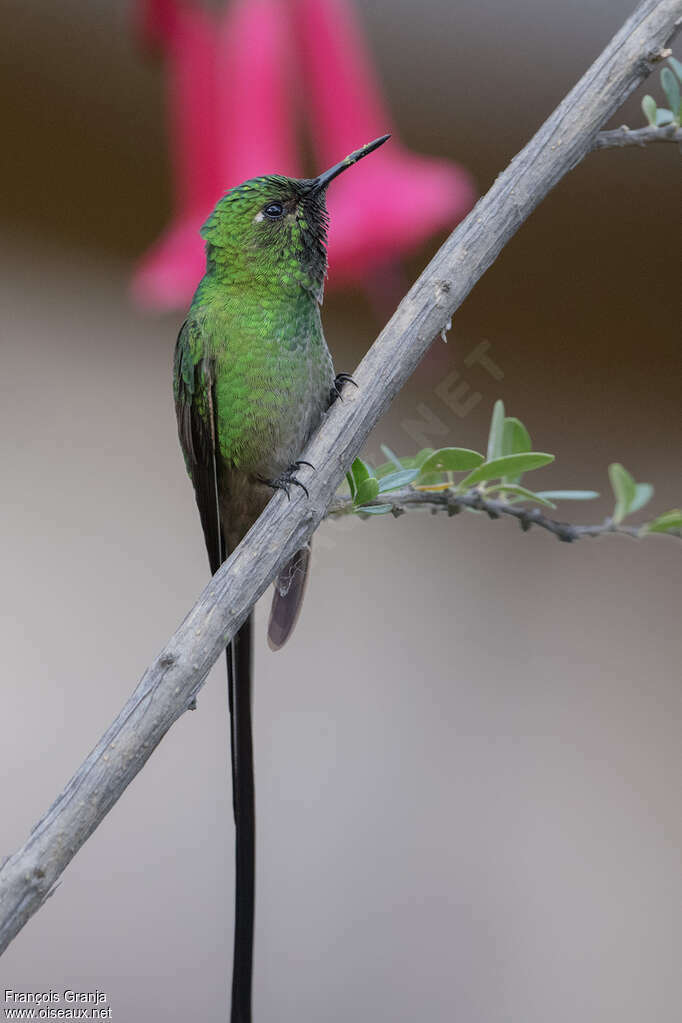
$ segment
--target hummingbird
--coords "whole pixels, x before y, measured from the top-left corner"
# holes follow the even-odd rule
[[[335,373],[321,324],[320,312],[327,269],[327,187],[336,177],[390,138],[387,134],[369,143],[315,178],[295,179],[275,174],[254,178],[230,190],[220,199],[200,231],[206,243],[206,272],[199,284],[177,340],[174,361],[174,394],[180,444],[194,489],[212,574],[245,536],[276,490],[308,492],[296,474],[306,464],[298,456],[350,376]],[[250,1023],[253,942],[255,825],[251,714],[252,666],[252,612],[227,649],[228,692],[231,724],[232,772],[236,862],[235,921],[231,1023]],[[310,546],[296,552],[276,578],[268,628],[268,641],[272,649],[282,648],[296,623],[304,593],[310,559]]]

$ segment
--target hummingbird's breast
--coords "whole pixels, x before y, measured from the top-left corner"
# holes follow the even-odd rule
[[[222,460],[232,469],[250,475],[274,480],[296,460],[327,409],[334,376],[332,362],[322,330],[318,304],[310,294],[302,291],[300,297],[283,296],[278,293],[242,294],[224,305],[208,333],[211,337],[215,370],[215,409],[219,447]]]

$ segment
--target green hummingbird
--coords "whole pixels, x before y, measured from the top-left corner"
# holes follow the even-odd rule
[[[225,193],[200,231],[206,242],[207,266],[177,340],[174,363],[174,392],[180,442],[194,488],[212,574],[243,538],[277,489],[306,488],[295,475],[304,463],[298,457],[349,375],[335,375],[319,315],[327,267],[326,239],[327,233],[326,189],[334,178],[388,140],[388,134],[361,148],[316,178],[298,180],[274,174],[251,179]],[[227,650],[232,750],[233,800],[236,831],[236,904],[231,1023],[250,1022],[254,887],[254,799],[251,724],[251,615]],[[307,547],[294,555],[276,579],[268,629],[270,647],[279,649],[290,635],[301,607],[311,552]]]

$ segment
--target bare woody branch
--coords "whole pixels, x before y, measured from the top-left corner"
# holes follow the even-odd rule
[[[674,124],[661,127],[648,126],[636,129],[631,129],[624,125],[617,129],[599,132],[594,141],[592,148],[594,150],[632,146],[644,147],[653,143],[675,143],[682,144],[682,128]]]
[[[391,504],[393,515],[398,516],[409,509],[425,508],[435,512],[444,511],[451,517],[466,508],[487,514],[489,518],[496,519],[506,516],[516,519],[525,533],[534,525],[555,535],[560,541],[569,542],[611,534],[640,538],[643,534],[640,527],[615,523],[612,518],[607,518],[603,523],[595,525],[574,525],[549,518],[537,507],[531,508],[488,497],[474,490],[464,494],[457,494],[453,490],[431,491],[421,491],[410,488],[405,488],[387,493],[372,501],[367,501],[366,507]],[[334,499],[328,510],[327,517],[332,519],[355,513],[355,509],[349,496]],[[678,532],[668,532],[660,535],[671,536],[678,539],[682,538]]]
[[[310,496],[287,501],[284,495],[275,495],[251,531],[212,579],[193,608],[143,676],[124,708],[20,849],[0,868],[0,952],[4,949],[45,900],[68,863],[132,781],[173,723],[181,716],[203,684],[209,670],[276,573],[319,525],[345,472],[370,431],[438,335],[514,233],[550,191],[592,149],[599,129],[650,71],[682,19],[682,0],[643,0],[587,72],[442,247],[408,293],[353,375],[359,389],[347,389],[343,403],[337,402],[302,456],[318,468],[304,477]]]

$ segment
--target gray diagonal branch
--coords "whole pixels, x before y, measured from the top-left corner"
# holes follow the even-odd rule
[[[427,509],[432,512],[444,511],[451,517],[464,509],[486,513],[490,519],[509,517],[517,520],[524,532],[535,526],[550,532],[563,542],[571,542],[585,538],[594,538],[606,535],[617,535],[637,539],[647,536],[664,535],[680,540],[682,536],[676,527],[667,532],[647,532],[646,525],[636,526],[617,522],[609,517],[599,524],[572,524],[548,518],[538,507],[530,507],[526,504],[511,504],[503,500],[487,496],[475,489],[461,495],[451,489],[436,491],[422,491],[407,487],[394,491],[390,491],[367,503],[364,507],[390,505],[394,516],[400,515],[408,509]],[[327,511],[327,517],[336,518],[356,513],[362,516],[362,512],[357,512],[350,497],[336,497]]]
[[[653,143],[670,143],[682,145],[682,129],[675,124],[671,124],[663,127],[646,126],[638,129],[631,129],[625,126],[609,131],[600,131],[594,140],[593,149],[621,148],[629,146],[644,147]]]
[[[343,403],[337,402],[303,456],[318,468],[304,480],[310,491],[310,499],[275,496],[243,542],[213,578],[172,638],[147,671],[120,714],[30,835],[24,846],[7,860],[0,871],[0,948],[1,952],[46,899],[67,864],[112,807],[201,686],[206,675],[255,602],[288,558],[305,543],[321,520],[345,472],[376,422],[406,381],[430,345],[513,234],[559,180],[590,151],[600,128],[652,69],[662,48],[682,21],[682,0],[644,0],[587,72],[441,248],[404,299],[354,374],[359,389],[347,389]]]

